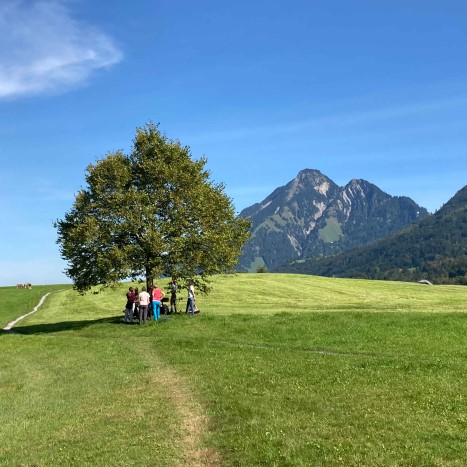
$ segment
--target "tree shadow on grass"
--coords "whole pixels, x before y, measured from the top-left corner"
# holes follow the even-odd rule
[[[94,325],[105,324],[123,325],[122,316],[113,316],[115,317],[110,317],[93,320],[69,321],[54,323],[47,323],[24,326],[18,325],[8,331],[0,330],[0,336],[11,334],[31,335],[56,333],[81,330]]]

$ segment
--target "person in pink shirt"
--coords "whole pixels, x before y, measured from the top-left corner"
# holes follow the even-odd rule
[[[158,320],[160,316],[160,308],[162,300],[162,299],[165,295],[165,294],[155,283],[152,292],[152,298],[153,312],[154,320]]]

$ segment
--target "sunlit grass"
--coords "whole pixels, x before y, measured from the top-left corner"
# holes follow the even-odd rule
[[[198,297],[200,316],[171,316],[144,326],[122,324],[127,284],[101,294],[81,297],[71,290],[50,295],[41,311],[18,323],[15,334],[2,334],[0,340],[3,362],[0,383],[0,433],[5,441],[0,448],[0,463],[7,465],[182,465],[195,455],[188,453],[184,426],[200,409],[207,417],[193,440],[221,465],[465,465],[467,461],[467,392],[465,381],[467,366],[467,288],[273,274],[244,274],[233,277],[216,277],[212,292],[208,297]]]

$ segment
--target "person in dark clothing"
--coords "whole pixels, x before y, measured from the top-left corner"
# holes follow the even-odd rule
[[[125,310],[124,322],[126,323],[130,322],[131,324],[133,321],[133,312],[134,302],[135,296],[133,287],[130,287],[129,290],[126,295],[127,301],[126,305]]]
[[[170,301],[170,313],[177,313],[177,307],[176,303],[177,297],[177,284],[175,279],[173,279],[169,285],[170,287],[170,294],[171,292]]]

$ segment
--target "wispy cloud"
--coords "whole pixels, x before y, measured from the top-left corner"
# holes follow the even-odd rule
[[[53,181],[41,178],[37,178],[32,185],[36,192],[38,197],[41,201],[45,201],[50,202],[50,201],[61,202],[65,201],[68,202],[74,201],[76,193],[73,192],[68,189],[64,189],[56,185]]]
[[[83,83],[97,70],[118,63],[122,58],[122,54],[110,38],[98,29],[72,17],[71,13],[60,0],[29,1],[17,0],[6,0],[0,4],[0,80],[0,98],[15,97],[25,95],[60,92]]]
[[[275,124],[244,127],[215,131],[204,134],[194,135],[191,140],[196,142],[203,141],[218,141],[235,140],[254,137],[265,137],[271,135],[279,135],[290,134],[317,129],[347,126],[346,127],[362,125],[369,123],[405,119],[414,119],[420,116],[435,116],[442,111],[464,108],[467,103],[467,95],[461,95],[456,97],[436,100],[430,100],[419,102],[412,102],[390,106],[385,106],[338,112],[333,114],[314,117],[297,121],[279,122]]]
[[[66,181],[60,179],[56,180],[37,177],[32,177],[28,183],[28,189],[19,188],[16,180],[0,175],[0,209],[5,207],[8,203],[13,209],[17,209],[18,205],[25,203],[29,206],[35,203],[48,203],[52,202],[59,203],[66,202],[71,203],[75,199],[77,188],[73,193],[69,188],[65,187]]]

